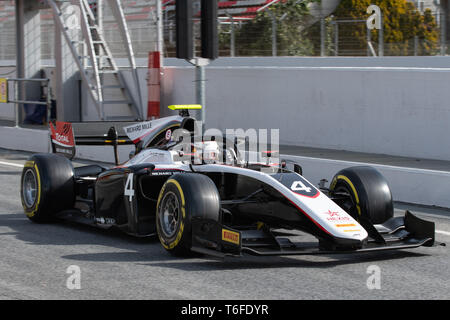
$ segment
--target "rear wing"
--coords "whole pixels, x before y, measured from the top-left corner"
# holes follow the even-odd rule
[[[50,140],[52,148],[52,152],[55,153],[61,154],[70,159],[70,160],[74,158],[75,154],[75,140],[73,132],[72,124],[67,122],[54,121],[49,123],[50,136]]]
[[[76,156],[76,145],[97,146],[112,146],[114,150],[115,165],[119,164],[118,149],[118,145],[133,145],[134,143],[127,136],[118,134],[116,128],[113,126],[109,129],[107,133],[103,135],[75,135],[73,128],[72,123],[68,122],[55,121],[55,123],[50,122],[49,126],[51,139],[52,151],[54,153],[62,154],[71,160]]]
[[[63,155],[71,160],[75,157],[76,151],[76,145],[95,146],[103,146],[108,145],[114,148],[115,163],[118,165],[118,145],[136,145],[135,153],[144,148],[155,145],[160,145],[166,143],[171,140],[173,130],[181,127],[191,131],[195,131],[195,120],[189,116],[189,110],[197,110],[202,109],[202,106],[197,104],[190,104],[188,105],[172,105],[168,107],[171,110],[178,111],[179,115],[166,117],[143,122],[128,123],[122,127],[124,135],[119,135],[115,126],[111,126],[106,134],[98,134],[92,135],[86,134],[82,135],[74,134],[74,130],[73,125],[81,125],[76,123],[57,121],[50,123],[51,144],[53,153],[58,153]],[[101,132],[102,128],[106,123],[104,122],[90,122],[89,125],[96,127],[83,131],[92,132]],[[119,125],[124,123],[116,124]]]

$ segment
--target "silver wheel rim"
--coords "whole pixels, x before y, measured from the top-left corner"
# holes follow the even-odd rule
[[[162,231],[164,235],[168,238],[172,238],[176,234],[180,220],[180,213],[181,215],[180,205],[177,197],[175,193],[171,192],[167,192],[163,198],[161,204],[160,209],[160,213],[159,218]]]
[[[25,173],[23,177],[23,199],[25,204],[27,208],[32,208],[34,205],[36,201],[37,195],[37,180],[34,171],[30,169],[28,169]]]

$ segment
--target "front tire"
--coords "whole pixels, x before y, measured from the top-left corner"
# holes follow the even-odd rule
[[[74,183],[74,170],[72,164],[67,158],[53,154],[35,154],[25,163],[21,178],[21,199],[24,211],[28,218],[34,222],[42,223],[52,221],[56,213],[63,210],[72,208],[75,200]]]
[[[382,224],[394,216],[392,195],[387,182],[380,172],[373,168],[368,166],[360,166],[358,167],[353,167],[342,170],[336,174],[331,183],[330,188],[330,195],[337,195],[339,194],[348,196],[346,200],[338,204],[348,213],[358,221],[367,220],[374,224]]]
[[[156,226],[159,239],[163,247],[169,252],[177,256],[185,256],[191,254],[192,232],[192,220],[196,218],[218,220],[220,211],[220,199],[218,191],[213,181],[205,175],[190,173],[176,174],[166,181],[161,190],[158,198],[156,214]]]

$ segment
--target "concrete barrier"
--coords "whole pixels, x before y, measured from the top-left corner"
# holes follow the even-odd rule
[[[211,67],[206,70],[206,127],[222,129],[231,128],[280,129],[280,143],[285,144],[380,154],[443,160],[450,160],[450,126],[450,91],[445,88],[450,79],[450,68],[370,67],[331,67]],[[162,105],[189,103],[195,102],[193,86],[195,77],[193,68],[165,68],[163,86]]]
[[[26,151],[34,152],[39,153],[45,153],[50,151],[50,141],[49,132],[45,130],[37,130],[35,129],[21,128],[0,126],[0,147],[6,149]]]
[[[206,68],[206,123],[208,127],[222,129],[231,128],[280,129],[280,139],[283,144],[382,154],[443,160],[450,160],[450,144],[447,138],[450,134],[450,104],[450,91],[445,87],[450,79],[450,57],[417,57],[345,58],[336,57],[318,58],[284,57],[266,58],[220,58]],[[164,108],[171,104],[195,103],[195,72],[193,67],[183,60],[165,59],[163,69],[161,102],[163,115],[171,114]],[[90,121],[98,119],[94,106],[83,95],[84,103],[82,110],[83,120]],[[147,68],[139,68],[142,98],[146,102],[146,85]],[[130,114],[126,107],[116,111]],[[10,107],[6,113],[9,118],[13,114]]]

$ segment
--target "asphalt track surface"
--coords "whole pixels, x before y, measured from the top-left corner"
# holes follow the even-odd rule
[[[229,299],[341,299],[345,300],[362,299],[450,299],[450,248],[441,246],[389,252],[348,255],[259,258],[255,257],[231,258],[217,260],[206,257],[186,258],[175,258],[166,253],[156,238],[136,239],[113,230],[102,230],[66,222],[40,225],[30,222],[23,213],[19,194],[21,166],[30,154],[0,150],[0,299],[212,299],[216,300]],[[412,211],[423,217],[436,223],[437,241],[450,243],[450,212],[413,206]],[[80,271],[80,289],[69,289],[66,284],[71,274],[67,272],[69,267],[76,265]],[[370,266],[377,266],[380,271],[380,289],[369,289],[366,282],[372,274],[367,273]],[[406,206],[400,205],[395,214],[401,214]]]

